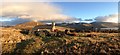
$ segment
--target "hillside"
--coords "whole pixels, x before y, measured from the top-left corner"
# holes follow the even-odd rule
[[[58,26],[61,26],[69,28],[77,29],[81,30],[85,29],[98,28],[111,28],[118,27],[118,23],[114,23],[104,22],[94,22],[89,24],[87,23],[81,23],[73,24],[75,23],[72,24],[62,25],[62,24]]]
[[[120,41],[119,43],[120,37],[119,39],[118,33],[90,33],[86,34],[88,33],[79,33],[78,32],[79,36],[72,36],[58,37],[48,36],[42,37],[38,36],[24,35],[19,32],[21,30],[9,28],[4,28],[0,29],[1,33],[2,31],[2,36],[0,36],[0,40],[2,43],[2,54],[5,55],[20,55],[18,54],[24,55],[24,53],[32,55],[37,55],[38,52],[41,55],[47,54],[51,54],[55,55],[59,53],[60,54],[62,55],[64,52],[66,55],[70,54],[70,55],[74,53],[75,54],[80,55],[84,54],[82,55],[96,55],[94,54],[100,55],[98,54],[103,55],[103,54],[106,55],[119,55],[120,53]],[[87,36],[90,34],[96,34],[96,36]],[[36,54],[33,54],[34,53]]]
[[[119,43],[120,37],[119,38],[118,33],[93,33],[95,32],[91,33],[76,33],[77,36],[74,36],[66,35],[62,37],[57,36],[56,37],[57,33],[52,33],[56,36],[51,35],[49,36],[44,35],[44,33],[39,33],[43,36],[35,36],[35,33],[34,35],[26,34],[21,34],[23,33],[19,32],[23,30],[19,30],[21,29],[37,27],[37,26],[42,28],[47,27],[43,24],[41,23],[40,22],[38,26],[36,22],[26,22],[28,23],[24,23],[16,25],[14,28],[1,28],[0,31],[1,33],[2,31],[0,38],[0,42],[2,42],[2,54],[4,55],[8,54],[6,55],[14,55],[12,54],[16,55],[21,54],[21,55],[25,53],[28,54],[28,53],[32,55],[38,55],[36,54],[32,54],[34,53],[38,53],[42,55],[47,54],[51,54],[53,53],[55,55],[59,53],[61,54],[65,53],[66,55],[70,53],[71,54],[76,53],[74,54],[83,55],[81,54],[86,55],[96,55],[94,54],[100,55],[98,54],[103,55],[101,54],[110,55],[120,55],[120,41]],[[93,26],[93,24],[89,24],[83,23],[85,24],[72,24],[64,25],[60,24],[62,25],[57,25],[56,28],[61,29],[61,31],[66,28],[81,28],[79,29],[86,28],[91,27],[98,24],[95,23]],[[104,23],[102,23],[106,25],[108,24]],[[52,27],[50,26],[52,25],[48,26],[48,27]],[[17,29],[13,29],[15,28],[19,28]]]
[[[66,22],[66,25],[62,23],[58,25],[59,24],[56,24],[56,28],[57,26],[59,30],[59,28],[64,29],[62,28],[69,29],[77,29],[82,30],[94,28],[111,28],[118,27],[118,24],[117,23],[103,22],[94,22],[89,24],[87,23],[79,23],[75,24],[77,23],[67,24]],[[31,29],[37,26],[45,28],[47,27],[50,28],[52,27],[48,25],[43,24],[45,23],[30,21],[32,22],[28,22],[20,24],[19,24],[13,27],[13,28],[20,29]]]
[[[37,29],[35,28],[47,29],[51,29],[52,28],[51,25],[43,24],[45,23],[31,21],[32,22],[29,22],[18,24],[12,28],[19,29],[30,29],[34,28]],[[70,28],[59,26],[56,25],[56,29],[61,30],[70,29],[72,28]]]
[[[29,22],[18,24],[12,28],[21,29],[31,29],[36,26],[39,25],[45,25],[43,23],[31,21],[32,22]]]
[[[101,28],[99,27],[104,28],[102,27],[111,28],[118,27],[118,23],[114,23],[106,22],[94,22],[92,23],[91,23],[93,27]]]

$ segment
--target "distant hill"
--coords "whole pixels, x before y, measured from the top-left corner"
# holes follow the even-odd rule
[[[43,29],[51,29],[51,25],[48,25],[44,23],[31,21],[32,22],[28,22],[15,25],[13,28],[18,29],[29,29],[29,30],[34,28],[34,29],[38,28]],[[56,25],[56,29],[60,30],[71,29],[69,28]]]
[[[15,25],[13,28],[20,29],[31,29],[36,26],[39,25],[44,25],[44,24],[40,22],[30,21],[32,22],[28,22]]]
[[[94,22],[90,23],[83,23],[71,24],[63,25],[59,25],[61,26],[69,28],[72,28],[81,30],[85,29],[98,28],[111,28],[118,27],[118,23],[114,23],[106,22]]]
[[[85,29],[98,28],[111,28],[118,27],[118,23],[102,22],[94,22],[90,23],[73,23],[71,24],[67,23],[63,23],[59,24],[61,23],[58,24],[60,25],[56,24],[56,27],[63,27],[61,29],[65,28],[76,29],[82,30]],[[12,28],[21,29],[30,29],[34,28],[34,27],[39,25],[39,28],[41,24],[43,26],[41,26],[42,28],[45,24],[44,23],[31,21],[32,22],[29,22],[18,24]],[[45,25],[45,27],[46,27],[46,26]]]
[[[86,23],[71,23],[73,24],[68,24],[64,25],[60,24],[62,25],[58,25],[60,26],[68,28],[77,29],[81,30],[82,29],[86,29],[87,27],[91,27],[93,25]]]
[[[111,28],[118,27],[118,23],[105,22],[95,22],[91,23],[93,27],[102,28]]]

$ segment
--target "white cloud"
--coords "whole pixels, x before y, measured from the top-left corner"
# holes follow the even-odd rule
[[[1,3],[1,1],[8,2],[119,2],[119,0],[0,0]]]
[[[1,6],[4,6],[0,8],[0,13],[3,13],[1,14],[0,15],[0,16],[9,17],[16,17],[25,19],[36,20],[44,21],[45,20],[54,20],[52,21],[59,20],[61,21],[68,20],[71,18],[67,16],[63,14],[62,15],[62,10],[58,7],[54,5],[49,3],[37,2],[3,2],[5,3]]]
[[[95,18],[96,22],[109,22],[118,23],[118,14],[110,14],[112,15],[104,16],[99,16]]]

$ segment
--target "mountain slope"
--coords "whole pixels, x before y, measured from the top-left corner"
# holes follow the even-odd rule
[[[18,24],[15,26],[14,27],[14,28],[19,29],[31,29],[36,26],[39,25],[45,25],[43,23],[31,21],[32,22],[21,23],[23,24]]]
[[[73,24],[62,25],[60,25],[64,27],[71,28],[81,30],[89,29],[98,28],[113,28],[118,27],[118,23],[114,23],[106,22],[95,22],[88,24],[89,23],[85,23]]]
[[[95,22],[91,23],[93,27],[102,28],[111,28],[118,27],[118,23],[105,22]]]

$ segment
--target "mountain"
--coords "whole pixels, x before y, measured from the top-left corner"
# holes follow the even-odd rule
[[[44,24],[40,22],[30,21],[32,22],[28,22],[15,25],[13,28],[20,29],[31,29],[36,26],[39,25],[44,25]]]
[[[91,23],[93,27],[100,28],[111,28],[118,27],[118,23],[105,22],[95,22]]]
[[[76,23],[63,25],[62,24],[59,26],[68,27],[66,28],[71,28],[81,30],[87,29],[85,30],[89,29],[98,28],[113,28],[118,27],[118,23],[105,22],[93,22],[91,23],[80,23],[74,24]]]
[[[111,28],[118,27],[118,23],[102,22],[94,22],[90,23],[74,23],[68,24],[70,23],[64,23],[66,24],[62,23],[56,24],[56,27],[62,27],[66,28],[75,29],[81,30],[95,28]],[[30,29],[35,28],[33,27],[40,25],[38,26],[44,25],[42,26],[46,25],[44,23],[31,21],[32,22],[29,22],[18,24],[15,26],[14,27],[14,28],[19,29]]]
[[[30,21],[32,22],[28,22],[15,25],[13,28],[18,29],[30,29],[28,30],[33,29],[39,28],[43,29],[47,29],[47,28],[51,29],[51,25],[45,24],[45,23]],[[56,29],[61,30],[70,29],[70,28],[59,26],[56,24],[55,28],[56,26]],[[62,23],[61,22],[61,24],[62,24]]]

